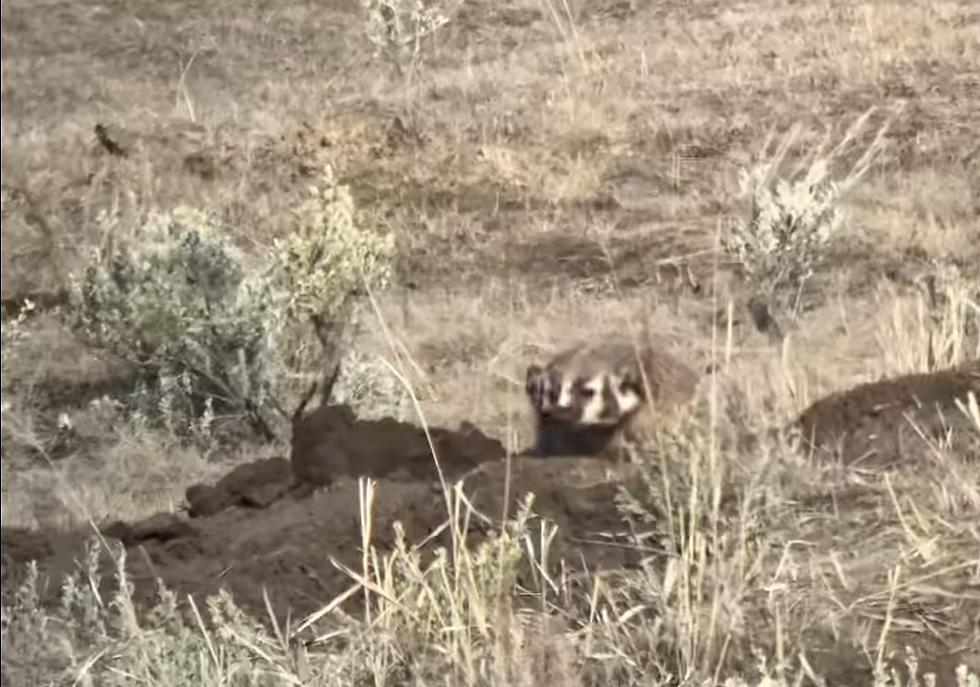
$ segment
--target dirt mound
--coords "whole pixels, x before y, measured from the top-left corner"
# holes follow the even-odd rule
[[[194,517],[211,515],[232,506],[263,508],[291,490],[294,486],[294,478],[289,462],[283,458],[271,458],[239,466],[223,477],[214,485],[197,484],[187,489],[186,494],[190,515]]]
[[[506,453],[500,442],[485,435],[469,423],[463,423],[458,430],[430,428],[428,437],[422,428],[388,418],[377,420],[359,420],[349,407],[341,405],[323,406],[294,422],[291,455],[292,469],[298,479],[313,485],[328,485],[341,478],[363,476],[401,481],[410,480],[433,480],[439,478],[432,454],[434,446],[445,479],[453,480],[484,462],[501,459]]]
[[[966,455],[980,455],[980,432],[957,406],[957,400],[964,403],[970,391],[980,397],[980,361],[975,361],[957,368],[931,373],[911,374],[864,384],[820,399],[803,411],[796,421],[796,427],[802,431],[804,446],[812,451],[818,460],[834,460],[849,465],[872,468],[884,468],[925,458],[929,449],[922,437],[939,440],[949,435],[954,445]]]
[[[175,525],[183,530],[174,538],[164,539],[155,528],[148,538],[131,537],[124,543],[146,549],[148,565],[133,558],[137,582],[151,583],[150,574],[158,575],[171,587],[190,594],[215,593],[220,586],[229,590],[241,604],[261,617],[265,614],[261,588],[266,587],[276,613],[304,614],[319,608],[349,587],[354,582],[331,563],[331,557],[357,570],[360,564],[361,530],[357,481],[347,480],[302,499],[281,499],[262,510],[231,507],[206,518],[195,518]],[[605,478],[601,462],[585,459],[534,460],[517,458],[511,468],[509,510],[512,514],[526,493],[535,492],[534,511],[559,525],[558,541],[552,543],[551,556],[555,562],[562,557],[573,566],[584,560],[591,569],[627,566],[639,562],[636,550],[611,546],[601,538],[623,529],[615,503],[616,484]],[[420,542],[447,519],[445,499],[435,482],[381,480],[377,484],[373,523],[373,542],[383,551],[394,545],[393,522],[400,521],[410,542]],[[478,540],[498,522],[505,506],[507,467],[503,461],[484,465],[464,479],[464,490],[476,509],[488,519],[473,518],[473,536]],[[448,546],[448,536],[445,532],[431,544]]]
[[[241,606],[261,619],[267,617],[262,593],[265,588],[280,620],[315,611],[351,586],[354,581],[334,566],[331,557],[357,571],[360,565],[361,532],[357,480],[347,479],[315,492],[278,498],[263,508],[235,502],[212,514],[188,519],[163,513],[134,524],[113,523],[103,533],[122,542],[130,552],[127,562],[137,598],[148,599],[154,592],[157,577],[173,590],[200,598],[226,588]],[[619,483],[634,473],[628,465],[613,474],[604,462],[586,458],[514,459],[509,468],[504,460],[485,464],[464,477],[464,491],[477,512],[470,518],[469,535],[474,544],[498,526],[505,508],[512,515],[528,492],[534,492],[533,512],[560,526],[547,558],[556,567],[563,558],[569,569],[611,569],[637,566],[641,552],[624,545],[627,531],[615,504]],[[436,481],[377,481],[372,525],[374,545],[382,551],[391,550],[395,540],[393,524],[400,521],[410,542],[421,542],[448,519],[445,499]],[[81,551],[82,536],[56,541],[43,535],[3,530],[5,564],[35,559],[54,577],[73,569]],[[428,543],[428,549],[451,544],[447,530]],[[265,475],[276,462],[261,461],[252,468],[252,475]]]
[[[213,485],[196,484],[185,492],[191,517],[210,516],[230,507],[263,508],[289,493],[299,497],[309,494],[311,488],[330,485],[341,479],[361,476],[399,481],[427,481],[439,479],[428,438],[422,428],[388,418],[377,420],[359,420],[350,407],[343,405],[324,406],[294,422],[291,458],[270,458],[238,466]],[[484,462],[501,459],[506,451],[500,443],[465,422],[458,430],[431,428],[429,433],[446,480],[454,480]]]
[[[155,593],[157,577],[175,591],[201,596],[228,589],[241,605],[260,618],[265,617],[264,588],[278,614],[297,616],[317,609],[347,589],[354,582],[331,562],[332,558],[356,569],[360,564],[359,475],[377,479],[372,526],[374,543],[381,551],[390,550],[395,541],[394,522],[400,522],[410,543],[421,542],[449,518],[428,439],[421,428],[391,420],[362,421],[344,406],[326,406],[295,422],[292,458],[269,458],[237,467],[213,485],[194,485],[187,490],[190,518],[164,512],[135,523],[115,522],[102,527],[104,535],[120,540],[131,552],[126,561],[139,599]],[[634,548],[610,545],[626,533],[614,500],[620,480],[633,470],[628,465],[617,468],[591,458],[513,459],[508,466],[502,445],[467,424],[457,431],[433,427],[429,433],[446,480],[463,480],[464,490],[475,510],[469,532],[476,542],[498,526],[505,511],[512,515],[528,492],[534,492],[534,513],[559,525],[559,533],[550,546],[549,560],[556,565],[563,557],[571,567],[620,568],[637,564],[640,555]],[[36,559],[54,578],[75,568],[86,533],[58,535],[58,541],[45,535],[4,530],[4,563]],[[430,548],[451,543],[446,530],[427,544]]]

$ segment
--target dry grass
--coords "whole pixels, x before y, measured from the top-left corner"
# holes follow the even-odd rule
[[[653,522],[640,536],[666,543],[640,574],[538,582],[519,609],[508,600],[519,564],[541,572],[539,536],[522,521],[481,549],[460,548],[430,566],[408,544],[391,554],[367,549],[363,569],[350,572],[367,589],[368,615],[345,619],[335,607],[307,627],[271,633],[230,612],[214,627],[178,623],[167,605],[137,622],[123,590],[117,607],[79,587],[70,610],[50,617],[27,594],[4,620],[4,678],[29,683],[129,684],[134,675],[150,684],[710,684],[741,673],[754,684],[797,684],[833,668],[844,683],[861,669],[833,652],[850,643],[864,647],[869,665],[883,665],[887,648],[909,644],[921,654],[978,638],[980,481],[976,463],[940,444],[914,475],[826,475],[777,443],[746,452],[725,442],[739,422],[757,430],[785,420],[817,397],[882,375],[934,369],[980,356],[978,227],[980,156],[974,129],[980,18],[970,1],[902,2],[596,3],[523,0],[463,3],[429,46],[425,66],[409,82],[369,56],[355,2],[264,4],[219,3],[38,4],[17,0],[2,7],[3,298],[58,290],[95,234],[95,213],[114,204],[127,214],[183,203],[216,210],[246,249],[261,250],[290,224],[290,214],[323,159],[335,164],[371,221],[394,231],[399,253],[398,282],[377,301],[392,340],[368,312],[356,348],[365,360],[402,351],[399,368],[418,399],[418,407],[400,397],[397,414],[443,426],[468,420],[517,447],[530,440],[521,382],[525,362],[593,332],[620,330],[641,317],[700,369],[717,362],[720,390],[735,389],[743,407],[735,420],[708,397],[686,433],[662,437],[643,463],[650,490],[629,508]],[[125,369],[85,351],[50,313],[25,321],[27,343],[4,334],[2,524],[57,528],[176,509],[185,486],[275,449],[244,441],[196,442],[91,402],[130,389]],[[753,327],[744,307],[749,290],[715,247],[718,226],[745,215],[736,176],[770,133],[800,122],[799,155],[812,151],[828,131],[839,135],[871,106],[889,107],[906,104],[887,138],[888,149],[847,203],[848,217],[831,247],[831,265],[815,276],[799,322],[778,346]],[[753,647],[784,672],[779,683],[758,682]],[[111,156],[91,132],[102,121],[128,155]],[[450,525],[463,541],[465,507],[449,492]],[[692,273],[700,291],[667,269],[676,262]],[[58,439],[61,414],[73,423],[70,443]]]

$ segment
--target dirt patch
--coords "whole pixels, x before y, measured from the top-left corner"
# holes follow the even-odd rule
[[[561,230],[514,238],[503,245],[487,251],[480,272],[492,274],[511,272],[523,282],[539,286],[542,291],[572,283],[581,290],[613,293],[613,287],[626,291],[649,287],[668,293],[705,293],[709,291],[712,256],[702,237],[681,231],[618,231],[606,237],[584,235]]]
[[[960,445],[962,455],[980,455],[980,434],[957,405],[957,400],[964,403],[970,391],[980,397],[980,361],[975,361],[955,369],[896,377],[861,385],[820,399],[803,411],[796,422],[802,432],[805,446],[811,449],[818,460],[835,460],[851,466],[881,468],[926,459],[930,449],[923,436],[940,442],[946,437]]]

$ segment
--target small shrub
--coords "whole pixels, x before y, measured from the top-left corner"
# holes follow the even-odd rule
[[[724,240],[724,247],[742,266],[756,293],[755,302],[767,309],[777,305],[777,297],[790,294],[790,309],[794,317],[798,310],[800,292],[826,257],[827,246],[839,229],[844,219],[842,202],[864,177],[885,148],[884,137],[891,120],[879,127],[872,140],[841,178],[835,180],[834,171],[855,143],[874,111],[872,107],[852,125],[838,145],[828,151],[829,138],[791,174],[782,177],[781,172],[786,158],[799,136],[801,126],[795,125],[769,156],[773,142],[771,134],[765,141],[762,154],[753,167],[740,170],[740,188],[742,195],[750,201],[751,209],[747,221],[737,223]]]
[[[270,440],[289,413],[285,410],[312,376],[320,378],[346,325],[351,306],[364,283],[381,287],[387,282],[393,246],[392,237],[383,237],[360,228],[349,191],[335,183],[330,169],[326,170],[319,185],[312,187],[310,199],[297,212],[295,232],[274,242],[266,256],[251,256],[240,250],[211,216],[185,206],[147,216],[142,222],[128,223],[108,212],[100,217],[102,240],[82,275],[72,277],[72,326],[84,341],[163,376],[185,382],[167,393],[185,390],[187,401],[200,408],[202,399],[212,398],[233,414],[242,414]],[[168,399],[168,413],[175,404]]]
[[[364,29],[367,39],[374,47],[375,57],[381,57],[390,63],[400,76],[410,76],[422,63],[422,40],[430,36],[449,22],[449,8],[433,2],[420,0],[361,0],[365,21]]]

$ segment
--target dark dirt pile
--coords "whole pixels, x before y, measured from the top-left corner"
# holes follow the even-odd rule
[[[209,516],[182,520],[170,515],[123,528],[109,528],[130,548],[140,546],[148,555],[131,558],[131,569],[138,586],[159,575],[169,587],[184,593],[209,594],[226,587],[243,607],[264,617],[263,585],[276,612],[295,617],[320,608],[354,582],[331,563],[331,557],[357,570],[360,564],[361,531],[357,480],[344,480],[329,489],[306,493],[301,489],[260,509],[236,504]],[[517,458],[511,466],[510,513],[525,494],[535,492],[534,511],[559,525],[559,537],[552,547],[553,559],[564,557],[573,564],[582,559],[591,568],[616,568],[638,563],[637,552],[601,541],[613,533],[626,534],[615,505],[616,484],[604,477],[600,462],[587,459],[560,459],[546,462]],[[377,482],[373,522],[374,544],[383,552],[394,544],[393,522],[400,521],[410,542],[419,542],[447,520],[446,503],[437,481],[401,481],[382,479]],[[465,479],[465,491],[476,509],[493,521],[499,521],[504,506],[506,463],[492,462],[478,468]],[[471,519],[472,536],[479,540],[490,528],[480,517]],[[448,535],[437,538],[434,545],[448,545]]]
[[[805,442],[818,460],[834,460],[850,466],[880,469],[925,459],[930,450],[923,436],[937,442],[949,436],[960,453],[980,457],[980,436],[970,420],[957,405],[958,401],[965,404],[970,391],[980,400],[980,361],[974,361],[955,368],[937,372],[905,375],[865,384],[820,399],[803,411],[797,421]]]
[[[486,436],[471,424],[463,422],[457,431],[436,427],[430,428],[428,437],[422,428],[388,418],[377,420],[358,419],[349,407],[341,405],[323,406],[294,422],[291,455],[292,470],[300,481],[315,485],[327,485],[345,477],[367,476],[402,481],[438,479],[433,453],[438,457],[445,479],[454,480],[484,462],[501,459],[505,454],[503,446],[497,441]]]
[[[112,523],[103,528],[104,535],[121,540],[130,551],[127,566],[139,593],[153,593],[157,576],[174,591],[204,596],[225,587],[243,607],[265,618],[264,586],[277,613],[295,617],[320,608],[353,583],[329,561],[331,557],[356,569],[360,563],[361,531],[357,475],[371,476],[377,480],[373,522],[374,544],[383,552],[394,542],[393,522],[400,521],[410,542],[419,542],[447,520],[446,504],[425,433],[419,428],[392,420],[360,421],[345,407],[323,407],[296,423],[292,459],[272,458],[238,466],[213,485],[194,485],[187,490],[189,518],[162,513],[136,523]],[[505,504],[512,515],[527,492],[534,492],[534,512],[560,526],[550,558],[588,566],[589,570],[628,567],[640,559],[636,549],[612,545],[614,535],[623,540],[626,531],[614,501],[621,479],[611,479],[610,465],[590,458],[514,458],[508,467],[501,444],[466,424],[458,430],[431,428],[430,436],[447,483],[465,477],[464,490],[480,516],[471,517],[470,532],[478,540],[499,523]],[[47,536],[5,529],[3,533],[5,565],[35,559],[55,575],[72,569],[81,545],[81,536]],[[432,542],[434,546],[449,544],[448,533]]]

